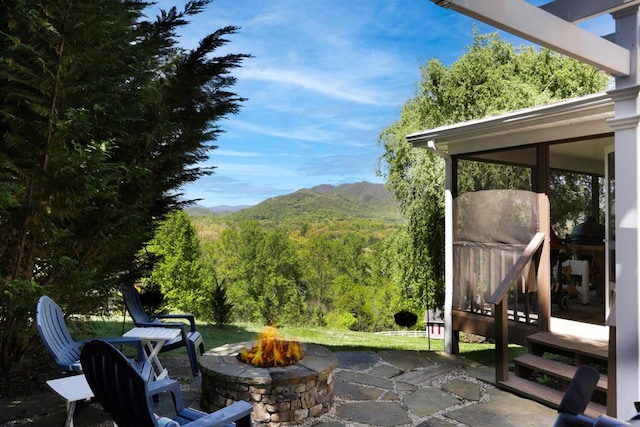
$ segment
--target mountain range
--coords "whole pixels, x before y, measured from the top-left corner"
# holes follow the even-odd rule
[[[233,220],[263,220],[278,221],[295,218],[301,220],[318,220],[329,219],[336,220],[356,218],[371,219],[396,222],[402,221],[398,204],[393,194],[389,192],[383,184],[375,184],[367,182],[361,182],[335,186],[325,184],[306,189],[301,189],[289,194],[270,198],[254,206],[218,206],[210,208],[194,205],[185,210],[191,215],[210,215],[221,216]]]

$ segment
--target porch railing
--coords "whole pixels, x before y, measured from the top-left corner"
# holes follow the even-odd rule
[[[482,316],[493,317],[494,308],[489,300],[504,279],[518,262],[518,258],[526,249],[527,245],[521,244],[491,244],[468,242],[455,242],[454,249],[456,262],[455,283],[452,309]],[[528,293],[536,288],[535,278],[520,274],[509,284],[511,285],[509,318],[513,321],[530,324],[535,324],[538,320],[537,305],[535,299]]]

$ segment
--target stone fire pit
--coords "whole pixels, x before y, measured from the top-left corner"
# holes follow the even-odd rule
[[[214,411],[236,401],[242,400],[252,403],[254,408],[252,415],[254,425],[273,426],[298,424],[300,421],[326,413],[333,405],[333,371],[338,363],[337,358],[325,347],[313,344],[302,344],[306,356],[296,364],[284,367],[257,368],[237,360],[236,355],[244,348],[250,348],[253,343],[247,342],[218,347],[206,352],[199,360],[202,383],[201,405],[203,410]]]

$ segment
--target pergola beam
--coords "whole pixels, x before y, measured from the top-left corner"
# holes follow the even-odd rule
[[[449,8],[540,45],[574,58],[608,72],[618,76],[629,76],[631,69],[631,60],[629,50],[580,28],[548,12],[521,0],[430,0],[440,6]],[[618,0],[623,2],[625,7],[632,5],[633,1]]]
[[[540,6],[540,8],[566,21],[573,23],[578,23],[605,14],[614,12],[635,5],[640,4],[640,0],[582,0],[578,2],[574,0],[555,0]]]

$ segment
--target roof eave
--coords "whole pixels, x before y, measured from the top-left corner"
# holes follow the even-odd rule
[[[536,139],[535,132],[538,131],[543,139],[541,129],[547,129],[543,138],[548,138],[548,129],[550,125],[562,122],[576,124],[597,121],[604,121],[603,117],[613,117],[614,103],[606,92],[586,96],[528,108],[497,115],[435,128],[410,134],[406,137],[408,142],[416,148],[427,148],[430,142],[440,150],[448,152],[451,145],[459,146],[455,151],[465,151],[460,145],[471,141],[478,141],[486,138],[517,134],[521,135],[527,132],[531,133],[526,140],[531,141]],[[576,132],[582,131],[579,126],[574,127]],[[505,140],[505,145],[510,142]]]

